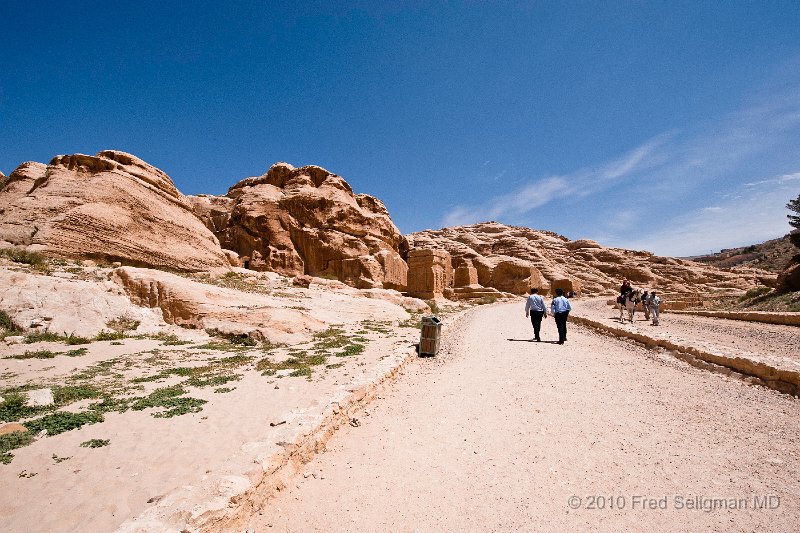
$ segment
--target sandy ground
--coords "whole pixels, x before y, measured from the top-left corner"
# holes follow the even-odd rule
[[[659,326],[652,326],[645,320],[643,312],[636,312],[633,325],[644,332],[653,331],[687,340],[690,344],[707,343],[741,350],[751,353],[768,356],[775,355],[800,359],[800,328],[795,327],[679,314],[661,313]],[[619,324],[619,310],[606,304],[607,298],[594,298],[586,300],[579,300],[575,311],[581,315],[612,324]]]
[[[26,447],[13,450],[13,461],[0,467],[0,531],[6,533],[44,531],[108,532],[140,513],[172,491],[186,485],[200,485],[204,479],[246,472],[253,464],[247,452],[248,443],[281,441],[294,432],[304,413],[322,410],[332,392],[348,386],[390,353],[409,352],[418,335],[415,329],[396,328],[391,333],[367,332],[363,337],[370,338],[365,351],[357,356],[328,358],[329,363],[342,365],[335,368],[315,367],[310,378],[275,375],[265,376],[252,368],[255,361],[267,355],[259,348],[237,352],[194,349],[189,346],[170,347],[152,339],[125,339],[121,346],[99,341],[86,346],[89,352],[77,358],[60,355],[52,359],[0,359],[0,372],[6,385],[40,381],[47,383],[68,383],[67,377],[109,361],[115,361],[112,371],[129,379],[138,375],[152,375],[165,368],[180,366],[197,366],[209,359],[241,355],[253,355],[253,362],[235,369],[242,379],[226,383],[225,393],[215,393],[216,387],[190,388],[189,396],[208,401],[199,412],[168,418],[153,418],[154,409],[105,413],[105,421],[41,439]],[[0,357],[41,349],[61,351],[79,347],[52,343],[0,346]],[[175,385],[185,379],[176,376],[143,384],[145,394],[156,388]],[[91,439],[109,439],[110,445],[98,448],[80,447],[81,443]],[[84,400],[61,410],[77,411],[91,401]],[[154,349],[158,350],[158,361],[152,361]],[[270,423],[287,422],[272,428]]]
[[[552,317],[544,323],[543,343],[529,342],[532,332],[521,302],[478,309],[450,330],[439,357],[417,361],[360,419],[361,426],[343,428],[291,487],[269,501],[248,525],[256,531],[601,531],[796,531],[800,516],[800,399],[692,367],[662,352],[653,351],[572,325],[564,347],[552,343],[557,337]],[[705,321],[698,321],[697,331],[706,331]],[[673,317],[665,315],[663,323],[673,324]]]

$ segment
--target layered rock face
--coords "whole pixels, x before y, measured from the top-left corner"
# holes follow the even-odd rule
[[[306,274],[321,277],[333,277],[358,288],[384,288],[404,290],[407,283],[407,266],[401,255],[407,248],[406,241],[392,221],[384,205],[376,198],[362,194],[356,195],[344,179],[317,166],[295,168],[284,162],[272,166],[266,174],[240,181],[230,189],[225,197],[198,196],[190,198],[197,215],[218,238],[224,247],[238,253],[241,266],[255,270],[273,271],[289,276]]]
[[[156,270],[127,267],[121,267],[113,271],[112,280],[124,289],[133,303],[142,307],[160,309],[165,321],[185,328],[213,330],[225,334],[246,335],[256,339],[274,342],[297,342],[305,340],[314,332],[324,329],[325,324],[304,312],[283,307],[278,299],[215,286],[207,285],[173,274]]]
[[[136,265],[185,271],[200,271],[227,268],[229,261],[212,232],[204,226],[164,172],[129,154],[116,151],[103,151],[94,156],[79,154],[55,157],[48,165],[30,162],[22,164],[0,183],[0,241],[43,251],[50,255],[75,259],[92,259]]]
[[[439,249],[449,253],[456,268],[474,268],[479,285],[517,294],[525,293],[529,287],[560,289],[587,294],[610,294],[617,291],[622,278],[627,278],[637,286],[676,293],[700,293],[705,294],[738,292],[757,286],[760,278],[769,274],[758,269],[742,268],[723,270],[690,261],[656,256],[649,252],[602,247],[596,242],[584,239],[573,241],[551,232],[508,226],[493,221],[473,225],[418,232],[406,236],[412,252],[416,249]],[[475,280],[468,273],[463,273],[458,276],[461,283]]]

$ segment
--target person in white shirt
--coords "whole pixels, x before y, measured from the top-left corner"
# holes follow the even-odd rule
[[[527,299],[525,309],[526,317],[530,316],[534,332],[534,336],[533,340],[539,342],[540,340],[540,331],[542,319],[547,317],[547,309],[543,298],[538,293],[538,289],[534,288],[530,288],[530,295]]]
[[[571,305],[568,299],[563,296],[563,290],[557,287],[556,292],[557,297],[553,299],[551,303],[551,309],[558,329],[559,339],[558,344],[562,344],[566,341],[567,325],[567,321],[568,315],[571,310]]]
[[[657,326],[659,325],[659,310],[662,300],[657,296],[656,292],[652,292],[647,302],[652,316],[652,325]]]

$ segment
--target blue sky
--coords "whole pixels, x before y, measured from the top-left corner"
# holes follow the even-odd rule
[[[220,194],[241,178],[263,174],[274,161],[319,165],[344,177],[356,190],[382,198],[403,233],[491,219],[668,255],[688,255],[761,241],[788,233],[786,202],[800,193],[800,1],[542,2],[260,2],[21,2],[2,0],[3,43],[0,47],[0,170],[7,174],[25,160],[48,162],[53,155],[114,149],[130,152],[167,172],[182,192]]]

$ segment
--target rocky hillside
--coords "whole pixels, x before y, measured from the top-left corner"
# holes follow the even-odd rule
[[[722,250],[716,253],[707,255],[688,257],[686,259],[723,268],[729,268],[739,266],[760,268],[777,274],[782,271],[796,253],[796,249],[790,241],[790,237],[788,233],[783,237],[748,246]]]
[[[505,225],[493,222],[418,232],[406,236],[411,249],[424,248],[440,249],[449,253],[455,268],[468,262],[476,269],[478,284],[503,290],[506,275],[504,264],[529,265],[537,270],[549,285],[558,280],[570,280],[575,289],[585,294],[600,294],[616,292],[622,278],[629,278],[635,286],[658,289],[672,293],[691,294],[699,291],[719,293],[743,291],[763,283],[774,283],[775,276],[765,271],[751,268],[722,269],[686,260],[657,256],[649,252],[604,247],[591,240],[571,240],[555,233]]]

